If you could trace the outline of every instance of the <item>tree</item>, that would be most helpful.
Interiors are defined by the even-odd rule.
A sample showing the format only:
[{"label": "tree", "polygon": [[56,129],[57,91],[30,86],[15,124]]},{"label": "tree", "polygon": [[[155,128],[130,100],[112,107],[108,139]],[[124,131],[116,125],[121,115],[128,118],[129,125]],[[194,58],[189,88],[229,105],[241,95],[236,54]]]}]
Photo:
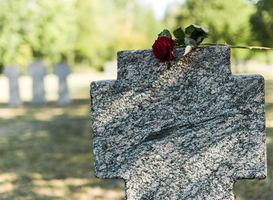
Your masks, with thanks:
[{"label": "tree", "polygon": [[154,17],[151,10],[146,9],[136,3],[136,0],[36,0],[0,0],[0,67],[12,63],[17,63],[26,67],[32,59],[43,59],[51,66],[60,61],[66,60],[73,64],[76,60],[76,64],[84,62],[91,66],[95,66],[101,69],[105,61],[116,59],[116,51],[143,48],[150,48],[157,35],[161,30],[160,24]]},{"label": "tree", "polygon": [[32,58],[36,59],[37,58],[45,59],[52,64],[59,61],[69,53],[74,47],[73,40],[71,39],[76,33],[73,11],[72,1],[58,0],[60,1],[50,0],[0,0],[0,67],[12,63],[17,63],[24,66],[28,65]]},{"label": "tree", "polygon": [[[253,39],[251,32],[251,26],[249,22],[249,18],[254,11],[254,9],[251,2],[247,0],[187,0],[181,7],[178,11],[176,15],[176,24],[177,28],[181,26],[185,28],[186,27],[193,23],[194,24],[200,25],[206,28],[210,31],[208,34],[212,36],[210,40],[206,39],[206,41],[209,41],[225,43],[226,42],[231,45],[246,45],[250,44]],[[239,54],[235,54],[238,50],[233,49],[232,52],[236,57],[246,57],[248,53],[245,51]],[[245,52],[245,55],[241,54]]]},{"label": "tree", "polygon": [[108,60],[116,59],[116,55],[117,51],[134,49],[151,48],[152,44],[161,28],[160,25],[154,17],[151,11],[142,7],[133,0],[77,0],[76,2],[78,33],[76,45],[76,58],[78,63],[84,60],[94,66],[101,70],[104,62]]},{"label": "tree", "polygon": [[1,0],[0,3],[0,68],[9,63],[16,62],[20,64],[26,64],[31,56],[31,52],[29,46],[25,44],[24,40],[22,37],[23,32],[23,27],[27,26],[27,20],[28,13],[24,8],[27,3],[27,0]]},{"label": "tree", "polygon": [[38,59],[43,58],[48,60],[52,65],[66,58],[69,52],[73,51],[75,44],[75,37],[77,37],[77,28],[75,23],[76,19],[74,14],[73,1],[59,0],[58,1],[52,0],[36,0],[34,1],[30,1],[27,7],[28,11],[28,25],[24,27],[23,31],[23,36],[24,40],[30,47],[32,52],[32,56]]},{"label": "tree", "polygon": [[256,4],[256,12],[251,16],[250,21],[252,25],[252,31],[256,40],[257,42],[258,40],[258,45],[264,46],[273,47],[273,1],[271,0],[259,0]]}]

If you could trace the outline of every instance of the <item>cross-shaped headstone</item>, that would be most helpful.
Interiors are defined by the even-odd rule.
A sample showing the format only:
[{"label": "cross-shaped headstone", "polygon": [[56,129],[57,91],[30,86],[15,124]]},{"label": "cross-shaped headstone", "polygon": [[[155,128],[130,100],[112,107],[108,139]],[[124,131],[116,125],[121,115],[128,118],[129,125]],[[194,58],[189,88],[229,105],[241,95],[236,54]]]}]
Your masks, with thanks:
[{"label": "cross-shaped headstone", "polygon": [[59,64],[55,66],[54,70],[54,74],[58,76],[59,80],[59,88],[58,92],[59,96],[57,103],[60,106],[68,106],[71,104],[71,100],[69,94],[67,83],[67,76],[71,73],[71,69],[70,68],[67,64],[63,63],[59,63]]},{"label": "cross-shaped headstone", "polygon": [[262,179],[266,177],[266,156],[265,133],[264,100],[264,79],[261,75],[239,76],[232,76],[230,68],[230,47],[210,47],[198,48],[182,58],[185,49],[174,49],[175,60],[170,65],[155,59],[152,50],[118,51],[118,77],[116,81],[100,81],[91,83],[91,110],[95,175],[99,178],[120,178],[125,180],[125,194],[127,200],[166,199],[234,199],[233,185],[239,179]]},{"label": "cross-shaped headstone", "polygon": [[10,94],[9,103],[10,106],[18,106],[22,105],[22,102],[20,98],[18,84],[18,79],[21,75],[21,71],[20,67],[16,65],[11,65],[13,66],[9,66],[5,67],[3,72],[5,76],[7,76],[9,80],[9,90]]},{"label": "cross-shaped headstone", "polygon": [[46,75],[46,67],[43,63],[42,61],[36,61],[32,63],[31,63],[29,67],[28,68],[28,75],[30,75],[32,77],[33,81],[33,98],[31,102],[34,105],[43,105],[47,104],[47,102],[45,96],[44,82],[44,78]]}]

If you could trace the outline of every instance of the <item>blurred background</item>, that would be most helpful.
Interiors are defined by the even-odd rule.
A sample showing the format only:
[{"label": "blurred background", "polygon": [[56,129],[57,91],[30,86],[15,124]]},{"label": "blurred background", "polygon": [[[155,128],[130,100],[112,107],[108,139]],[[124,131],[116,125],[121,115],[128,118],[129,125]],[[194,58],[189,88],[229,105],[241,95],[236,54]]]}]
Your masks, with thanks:
[{"label": "blurred background", "polygon": [[[150,49],[158,34],[164,29],[174,30],[179,27],[185,28],[193,23],[209,29],[211,37],[203,42],[227,43],[231,45],[258,46],[273,47],[273,0],[57,0],[0,0],[0,199],[124,199],[124,184],[122,180],[103,180],[94,178],[93,165],[92,140],[89,98],[89,84],[94,80],[116,79],[116,59],[117,51],[136,49]],[[231,65],[233,74],[261,74],[265,77],[267,142],[268,160],[268,178],[264,180],[240,180],[235,183],[235,193],[238,199],[273,199],[273,56],[273,51],[236,49],[232,49]],[[27,68],[34,60],[42,60],[47,68],[47,74],[44,78],[46,97],[48,104],[44,106],[33,106],[30,102],[32,98],[32,79],[28,76]],[[60,62],[65,62],[71,67],[73,72],[67,78],[68,86],[72,103],[70,107],[62,107],[55,105],[58,98],[58,78],[53,73],[54,66]],[[18,79],[20,96],[23,101],[22,105],[18,107],[9,106],[9,85],[8,78],[2,74],[4,67],[13,64],[19,65],[23,75]]]}]

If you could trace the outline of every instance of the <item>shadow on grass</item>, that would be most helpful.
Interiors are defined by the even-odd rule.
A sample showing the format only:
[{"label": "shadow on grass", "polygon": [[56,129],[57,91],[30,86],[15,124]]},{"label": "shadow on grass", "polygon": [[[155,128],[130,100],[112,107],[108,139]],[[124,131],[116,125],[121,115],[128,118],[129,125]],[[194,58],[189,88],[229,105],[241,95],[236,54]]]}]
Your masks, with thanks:
[{"label": "shadow on grass", "polygon": [[[46,107],[35,107],[25,103],[25,107],[14,108],[6,107],[8,106],[0,103],[0,194],[0,199],[33,199],[38,200],[43,199],[70,199],[74,200],[81,199],[100,199],[117,200],[124,199],[124,184],[122,180],[110,180],[96,179],[94,176],[90,114],[89,99],[75,100],[71,107],[64,108],[56,107],[53,102]],[[268,175],[265,180],[240,180],[235,183],[235,193],[238,200],[272,200],[273,194],[273,127],[273,94],[273,81],[266,81],[266,119],[270,122],[269,126],[266,130],[267,136],[267,149]]]},{"label": "shadow on grass", "polygon": [[89,100],[74,101],[73,106],[65,108],[60,108],[50,105],[47,107],[35,107],[27,105],[20,108],[8,108],[0,104],[1,115],[0,120],[0,199],[86,199],[124,199],[124,184],[122,180],[108,180],[98,179],[94,177],[90,112]]}]

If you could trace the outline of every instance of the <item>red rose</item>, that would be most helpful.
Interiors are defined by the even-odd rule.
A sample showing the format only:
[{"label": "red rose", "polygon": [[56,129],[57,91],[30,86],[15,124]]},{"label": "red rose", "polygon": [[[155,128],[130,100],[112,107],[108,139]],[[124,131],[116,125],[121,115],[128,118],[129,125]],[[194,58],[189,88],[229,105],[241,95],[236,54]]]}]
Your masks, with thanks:
[{"label": "red rose", "polygon": [[159,59],[164,62],[165,61],[169,61],[173,59],[174,57],[173,53],[174,47],[174,40],[172,38],[165,36],[161,36],[163,37],[158,37],[154,44],[153,43],[152,49],[153,47],[153,52],[156,58]]}]

